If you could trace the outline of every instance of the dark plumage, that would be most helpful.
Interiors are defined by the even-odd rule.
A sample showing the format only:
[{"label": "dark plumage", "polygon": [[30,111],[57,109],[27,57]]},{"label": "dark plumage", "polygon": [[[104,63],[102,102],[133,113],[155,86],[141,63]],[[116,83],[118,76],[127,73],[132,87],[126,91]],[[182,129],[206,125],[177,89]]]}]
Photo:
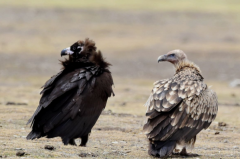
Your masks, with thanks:
[{"label": "dark plumage", "polygon": [[78,138],[82,139],[80,146],[85,146],[92,128],[94,126],[102,111],[106,105],[108,97],[114,94],[112,89],[113,81],[111,73],[108,69],[109,63],[105,62],[100,51],[96,51],[95,43],[87,38],[85,41],[78,41],[68,48],[64,49],[61,53],[61,55],[69,55],[69,59],[62,61],[63,70],[46,82],[41,93],[42,95],[37,109],[31,118],[28,123],[32,122],[32,131],[28,134],[27,139],[33,139],[43,137],[51,138],[59,136],[65,145],[69,144],[76,145],[74,139]]},{"label": "dark plumage", "polygon": [[207,129],[215,118],[217,114],[218,106],[217,96],[216,96],[215,92],[208,88],[204,82],[199,68],[193,63],[187,60],[187,57],[183,51],[179,50],[173,50],[167,54],[159,57],[158,62],[163,61],[168,61],[175,65],[176,71],[175,75],[171,78],[158,81],[154,83],[154,87],[146,105],[148,109],[146,115],[148,120],[143,129],[149,140],[149,155],[161,157],[165,157],[171,155],[175,149],[177,151],[180,149],[180,154],[187,155],[186,148],[188,146],[193,147],[196,139],[196,135],[203,129]]}]

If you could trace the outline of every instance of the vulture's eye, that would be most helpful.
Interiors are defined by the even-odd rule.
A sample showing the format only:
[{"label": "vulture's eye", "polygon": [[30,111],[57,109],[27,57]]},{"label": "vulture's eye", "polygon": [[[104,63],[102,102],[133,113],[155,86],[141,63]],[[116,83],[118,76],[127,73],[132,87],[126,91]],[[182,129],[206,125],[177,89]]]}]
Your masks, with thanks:
[{"label": "vulture's eye", "polygon": [[72,48],[73,51],[77,49],[76,48],[74,45]]},{"label": "vulture's eye", "polygon": [[169,57],[175,57],[175,54],[170,54]]}]

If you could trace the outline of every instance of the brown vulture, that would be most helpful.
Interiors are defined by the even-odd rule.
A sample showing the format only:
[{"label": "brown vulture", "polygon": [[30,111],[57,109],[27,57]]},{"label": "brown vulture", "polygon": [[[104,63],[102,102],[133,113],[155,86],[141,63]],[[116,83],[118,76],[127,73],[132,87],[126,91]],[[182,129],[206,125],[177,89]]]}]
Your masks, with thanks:
[{"label": "brown vulture", "polygon": [[61,56],[65,55],[69,55],[69,58],[64,61],[61,61],[63,68],[61,72],[54,76],[46,82],[41,93],[42,95],[38,106],[33,116],[29,119],[28,124],[31,123],[32,131],[28,134],[27,139],[31,139],[40,138],[46,136],[47,138],[60,137],[65,145],[69,144],[76,145],[74,139],[81,138],[81,142],[80,146],[86,146],[86,144],[92,128],[95,124],[106,104],[109,97],[114,94],[112,89],[113,81],[111,73],[108,69],[110,64],[104,60],[100,51],[97,51],[94,41],[87,39],[84,41],[78,41],[71,46],[61,51]]},{"label": "brown vulture", "polygon": [[180,50],[173,50],[166,54],[159,57],[157,62],[163,61],[167,61],[173,64],[176,69],[175,75],[171,78],[158,81],[154,83],[154,87],[150,96],[146,103],[147,109],[146,115],[147,119],[147,123],[144,125],[143,130],[149,141],[149,148],[148,153],[153,156],[160,157],[166,157],[172,155],[173,153],[180,152],[180,155],[187,155],[186,147],[192,148],[196,140],[196,135],[203,129],[207,129],[215,118],[218,110],[218,103],[216,93],[209,88],[204,82],[199,67],[188,60],[186,54]]}]

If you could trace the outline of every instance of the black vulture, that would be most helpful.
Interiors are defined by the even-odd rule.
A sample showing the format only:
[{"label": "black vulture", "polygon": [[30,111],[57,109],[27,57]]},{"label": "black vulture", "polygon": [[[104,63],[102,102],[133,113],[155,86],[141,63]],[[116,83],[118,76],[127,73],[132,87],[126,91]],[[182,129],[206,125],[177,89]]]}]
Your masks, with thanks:
[{"label": "black vulture", "polygon": [[41,92],[42,96],[40,100],[39,105],[33,115],[29,120],[27,124],[31,123],[32,131],[28,134],[27,139],[31,139],[40,138],[46,136],[47,138],[60,137],[65,145],[69,144],[76,145],[74,139],[81,138],[81,142],[80,146],[86,146],[86,144],[92,128],[95,124],[106,105],[108,99],[112,94],[114,97],[114,93],[112,89],[113,81],[111,74],[108,68],[110,65],[102,56],[101,52],[97,50],[94,41],[87,39],[83,41],[80,40],[75,43],[61,52],[61,56],[69,55],[69,58],[61,62],[63,67],[61,71],[46,82]]},{"label": "black vulture", "polygon": [[144,125],[143,129],[149,141],[149,149],[148,151],[149,155],[160,157],[166,157],[180,151],[180,155],[188,155],[185,147],[189,147],[193,148],[196,140],[196,135],[203,129],[207,129],[215,118],[218,110],[218,103],[216,93],[209,88],[204,82],[204,79],[198,66],[188,60],[186,54],[180,50],[173,50],[166,54],[159,57],[157,62],[164,61],[172,62],[176,69],[176,73],[172,78],[161,80],[154,83],[154,87],[150,96],[146,103],[147,109],[146,115],[147,119],[147,123]]}]

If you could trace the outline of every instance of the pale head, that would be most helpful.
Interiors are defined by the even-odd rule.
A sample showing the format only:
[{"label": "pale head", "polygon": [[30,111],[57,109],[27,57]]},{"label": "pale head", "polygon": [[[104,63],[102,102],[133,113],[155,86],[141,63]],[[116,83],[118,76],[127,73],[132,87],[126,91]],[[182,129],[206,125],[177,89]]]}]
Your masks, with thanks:
[{"label": "pale head", "polygon": [[179,63],[187,60],[187,56],[186,55],[182,50],[176,49],[177,50],[173,50],[164,55],[158,57],[158,62],[167,61],[175,65],[179,64]]}]

